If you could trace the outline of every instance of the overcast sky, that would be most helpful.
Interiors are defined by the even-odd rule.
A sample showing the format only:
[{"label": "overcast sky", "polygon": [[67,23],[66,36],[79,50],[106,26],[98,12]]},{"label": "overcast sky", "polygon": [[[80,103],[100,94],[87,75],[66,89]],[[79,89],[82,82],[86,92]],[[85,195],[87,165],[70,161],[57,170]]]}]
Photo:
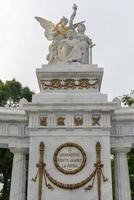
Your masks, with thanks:
[{"label": "overcast sky", "polygon": [[52,21],[52,22],[57,23],[62,16],[70,17],[72,10],[72,3],[77,3],[78,7],[77,15],[75,19],[75,22],[86,20],[86,33],[96,44],[93,50],[93,63],[104,68],[104,73],[102,87],[101,89],[102,93],[107,93],[110,101],[116,96],[120,96],[131,91],[134,87],[134,0],[74,0],[76,1],[68,0],[0,0],[0,79],[4,80],[10,80],[14,78],[23,84],[23,86],[28,86],[37,93],[39,92],[35,70],[45,63],[46,63],[46,56],[48,52],[48,47],[49,43],[45,37],[42,29],[34,18],[36,16],[40,16]]}]

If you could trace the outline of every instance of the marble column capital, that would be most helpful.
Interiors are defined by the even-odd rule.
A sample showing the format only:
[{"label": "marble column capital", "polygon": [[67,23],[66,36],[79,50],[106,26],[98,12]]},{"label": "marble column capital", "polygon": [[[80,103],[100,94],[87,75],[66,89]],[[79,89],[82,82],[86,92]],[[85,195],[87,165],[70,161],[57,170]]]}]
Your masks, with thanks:
[{"label": "marble column capital", "polygon": [[119,145],[121,144],[115,146],[114,145],[111,149],[112,154],[122,153],[126,154],[131,151],[131,147],[132,149],[131,144],[123,145]]},{"label": "marble column capital", "polygon": [[111,150],[112,153],[114,154],[118,153],[122,153],[126,154],[131,151],[131,147],[130,146],[128,147],[113,147]]},{"label": "marble column capital", "polygon": [[10,148],[10,152],[14,153],[12,154],[19,153],[28,154],[28,148],[22,147],[10,147],[9,150]]}]

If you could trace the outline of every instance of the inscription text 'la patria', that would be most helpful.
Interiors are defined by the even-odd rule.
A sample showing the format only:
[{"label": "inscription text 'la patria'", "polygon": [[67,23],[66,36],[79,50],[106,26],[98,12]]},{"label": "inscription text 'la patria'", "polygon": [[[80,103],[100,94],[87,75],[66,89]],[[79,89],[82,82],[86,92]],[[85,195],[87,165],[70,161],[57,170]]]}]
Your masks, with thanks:
[{"label": "inscription text 'la patria'", "polygon": [[63,173],[66,174],[74,174],[80,171],[85,166],[86,160],[86,156],[85,152],[82,148],[82,147],[77,144],[73,143],[67,143],[60,145],[56,150],[54,154],[54,163],[57,169]]}]

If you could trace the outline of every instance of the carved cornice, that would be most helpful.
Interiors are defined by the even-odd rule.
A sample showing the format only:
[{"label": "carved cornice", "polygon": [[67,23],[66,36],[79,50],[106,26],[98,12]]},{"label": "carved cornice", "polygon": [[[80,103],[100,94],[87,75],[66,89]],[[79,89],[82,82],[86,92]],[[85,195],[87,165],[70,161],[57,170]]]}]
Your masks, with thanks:
[{"label": "carved cornice", "polygon": [[11,121],[12,123],[12,121],[17,122],[26,122],[28,121],[25,111],[17,108],[10,108],[0,107],[0,121],[9,121],[7,122]]}]

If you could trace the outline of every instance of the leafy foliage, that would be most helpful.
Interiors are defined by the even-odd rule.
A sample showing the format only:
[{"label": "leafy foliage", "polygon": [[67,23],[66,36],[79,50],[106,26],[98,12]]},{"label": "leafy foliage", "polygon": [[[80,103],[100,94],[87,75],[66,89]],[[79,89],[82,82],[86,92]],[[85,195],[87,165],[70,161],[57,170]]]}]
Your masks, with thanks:
[{"label": "leafy foliage", "polygon": [[32,100],[32,96],[33,92],[27,87],[22,87],[21,83],[17,81],[14,78],[13,80],[7,81],[4,83],[4,82],[0,80],[0,106],[4,106],[7,102],[8,100],[12,100],[13,103],[15,103],[19,102],[20,99],[23,98],[27,99],[27,101],[31,101]]},{"label": "leafy foliage", "polygon": [[130,93],[130,94],[123,95],[122,100],[122,101],[124,104],[125,105],[131,106],[134,102],[134,91],[133,89]]},{"label": "leafy foliage", "polygon": [[111,158],[111,162],[112,176],[112,184],[113,196],[113,200],[115,200],[115,172],[114,168],[115,162],[114,157]]},{"label": "leafy foliage", "polygon": [[134,149],[132,149],[131,152],[128,153],[128,162],[129,170],[130,180],[131,194],[132,200],[134,200]]},{"label": "leafy foliage", "polygon": [[0,193],[0,200],[8,200],[9,198],[10,184],[11,176],[12,164],[13,156],[8,149],[0,149],[0,171],[1,177],[0,182],[3,183],[3,187]]},{"label": "leafy foliage", "polygon": [[5,105],[8,99],[7,93],[5,89],[5,85],[0,79],[0,105],[3,106]]},{"label": "leafy foliage", "polygon": [[[134,200],[134,149],[132,149],[131,152],[128,153],[128,163],[129,171],[130,179],[131,195],[132,200]],[[134,102],[134,90],[133,90],[129,93],[131,94],[123,95],[122,100],[122,101],[124,104],[125,105],[131,106]]]}]

